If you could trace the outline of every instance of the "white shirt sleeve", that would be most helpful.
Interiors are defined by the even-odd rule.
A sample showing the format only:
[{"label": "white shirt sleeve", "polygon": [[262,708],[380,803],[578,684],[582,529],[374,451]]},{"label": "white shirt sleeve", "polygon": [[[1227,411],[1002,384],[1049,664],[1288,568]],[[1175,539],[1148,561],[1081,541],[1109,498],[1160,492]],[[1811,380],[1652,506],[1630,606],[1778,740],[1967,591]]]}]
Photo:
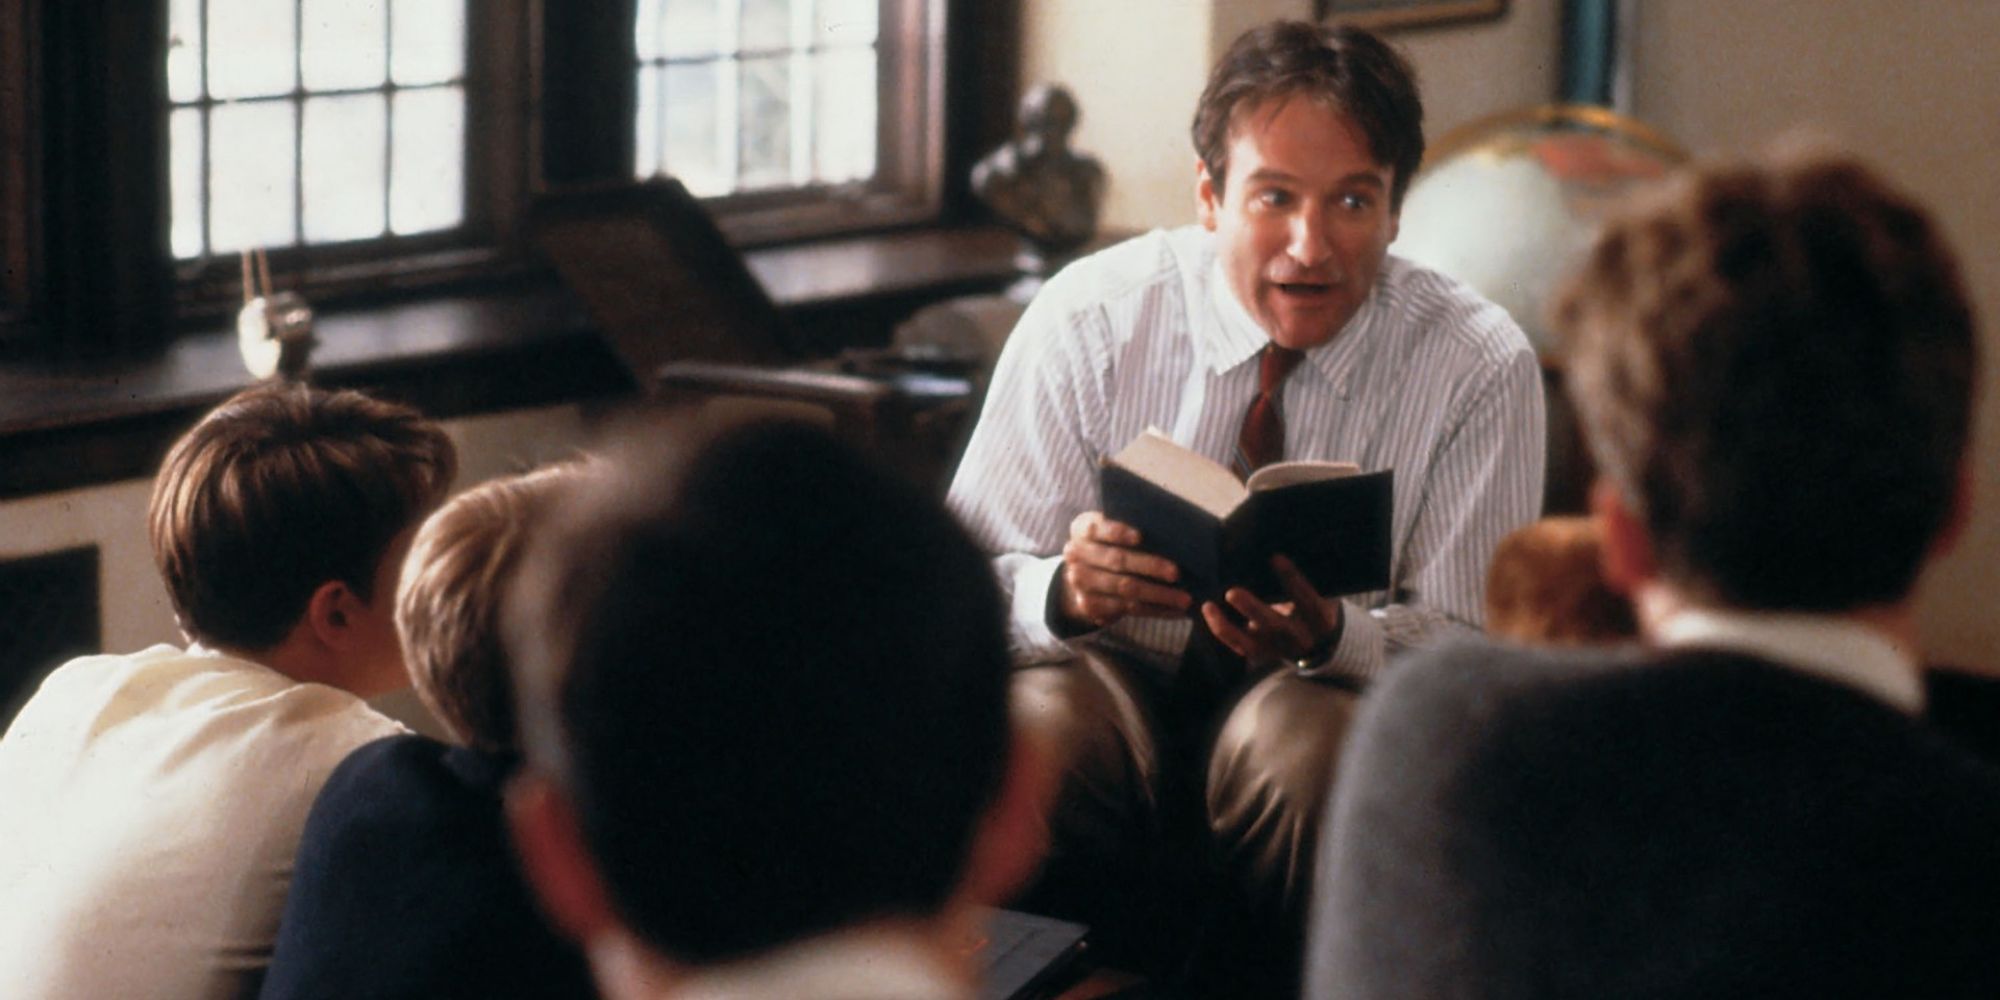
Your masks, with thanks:
[{"label": "white shirt sleeve", "polygon": [[997,363],[982,412],[949,491],[948,504],[982,547],[996,554],[993,564],[1011,609],[1011,638],[1017,659],[1031,660],[1063,655],[1067,647],[1050,629],[1046,616],[1049,589],[1061,564],[1060,553],[1076,514],[1096,508],[1097,465],[1102,451],[1095,441],[1105,421],[1108,361],[1103,315],[1096,309],[1068,310],[1053,282],[1030,306],[1008,340]]},{"label": "white shirt sleeve", "polygon": [[1507,532],[1539,516],[1546,458],[1544,397],[1538,364],[1531,352],[1521,351],[1495,366],[1483,389],[1471,397],[1433,457],[1421,495],[1421,512],[1397,550],[1399,587],[1380,607],[1364,608],[1349,600],[1344,607],[1345,627],[1331,657],[1303,673],[1370,677],[1379,673],[1390,654],[1481,628],[1485,578],[1494,548]]}]

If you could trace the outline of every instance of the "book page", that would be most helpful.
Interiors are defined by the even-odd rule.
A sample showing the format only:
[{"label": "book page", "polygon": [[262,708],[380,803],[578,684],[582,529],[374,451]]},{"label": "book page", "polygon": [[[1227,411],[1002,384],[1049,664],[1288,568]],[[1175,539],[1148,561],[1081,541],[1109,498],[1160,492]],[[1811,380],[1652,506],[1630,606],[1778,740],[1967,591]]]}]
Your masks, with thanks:
[{"label": "book page", "polygon": [[1219,518],[1227,516],[1249,494],[1229,469],[1176,443],[1155,428],[1149,428],[1108,461],[1181,497]]},{"label": "book page", "polygon": [[1300,460],[1274,463],[1258,469],[1252,473],[1246,484],[1249,491],[1275,489],[1303,482],[1312,482],[1358,474],[1360,470],[1357,464],[1349,462],[1315,461]]}]

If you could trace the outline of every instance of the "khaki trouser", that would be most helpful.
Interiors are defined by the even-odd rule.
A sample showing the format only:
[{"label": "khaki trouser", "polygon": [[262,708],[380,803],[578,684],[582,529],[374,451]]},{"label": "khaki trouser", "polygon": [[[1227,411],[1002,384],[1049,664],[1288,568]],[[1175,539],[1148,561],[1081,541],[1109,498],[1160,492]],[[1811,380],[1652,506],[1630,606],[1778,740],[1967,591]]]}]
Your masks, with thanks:
[{"label": "khaki trouser", "polygon": [[[1057,886],[1052,897],[1083,901],[1071,911],[1114,938],[1122,931],[1115,923],[1136,918],[1163,951],[1201,944],[1200,936],[1248,937],[1268,946],[1266,960],[1296,964],[1312,877],[1312,857],[1340,751],[1359,696],[1354,690],[1281,671],[1191,700],[1170,677],[1102,653],[1089,651],[1066,663],[1022,668],[1013,677],[1016,717],[1043,734],[1062,767],[1061,791],[1050,819],[1051,857],[1048,879],[1078,883],[1070,893]],[[1162,923],[1161,907],[1179,909],[1183,918],[1219,925],[1177,941]]]}]

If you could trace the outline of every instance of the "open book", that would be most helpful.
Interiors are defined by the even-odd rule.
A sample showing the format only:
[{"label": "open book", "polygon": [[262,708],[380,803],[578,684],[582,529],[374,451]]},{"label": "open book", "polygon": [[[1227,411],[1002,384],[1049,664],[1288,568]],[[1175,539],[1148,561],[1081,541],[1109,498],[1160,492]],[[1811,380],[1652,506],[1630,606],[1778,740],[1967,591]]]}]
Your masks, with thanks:
[{"label": "open book", "polygon": [[1124,449],[1104,461],[1100,474],[1101,504],[1106,516],[1133,526],[1141,533],[1140,548],[1171,559],[1181,571],[1181,584],[1197,601],[1220,600],[1225,588],[1241,585],[1271,602],[1289,599],[1269,564],[1274,554],[1288,555],[1320,594],[1332,596],[1381,589],[1388,586],[1393,472],[1362,473],[1353,463],[1300,461],[1275,463],[1256,470],[1245,484],[1225,467],[1172,441],[1158,430],[1149,428]]},{"label": "open book", "polygon": [[1088,929],[1083,925],[1017,911],[985,910],[985,934],[978,946],[983,968],[981,1000],[1036,1000],[1057,995],[1057,989],[1073,978],[1085,950]]}]

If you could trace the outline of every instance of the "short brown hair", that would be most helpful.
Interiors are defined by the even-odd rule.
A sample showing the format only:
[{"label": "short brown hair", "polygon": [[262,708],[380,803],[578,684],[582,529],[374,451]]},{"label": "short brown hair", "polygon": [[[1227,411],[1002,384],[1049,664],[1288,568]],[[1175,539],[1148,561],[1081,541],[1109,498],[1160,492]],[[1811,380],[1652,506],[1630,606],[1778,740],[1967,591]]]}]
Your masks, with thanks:
[{"label": "short brown hair", "polygon": [[1547,517],[1509,532],[1496,547],[1486,582],[1486,629],[1493,634],[1524,642],[1567,644],[1615,641],[1631,638],[1638,633],[1630,600],[1608,587],[1600,563],[1601,544],[1595,521],[1582,517]]},{"label": "short brown hair", "polygon": [[516,748],[515,712],[499,626],[501,601],[510,585],[527,539],[563,495],[583,475],[584,465],[571,463],[489,481],[456,496],[423,523],[407,557],[394,615],[414,689],[421,701],[458,741],[483,750],[504,751]]},{"label": "short brown hair", "polygon": [[148,538],[183,630],[193,640],[225,648],[259,651],[280,643],[298,621],[313,592],[326,582],[339,580],[370,601],[376,571],[397,536],[411,527],[442,498],[456,470],[456,451],[440,427],[414,410],[352,391],[329,392],[300,385],[273,385],[248,388],[220,404],[173,445],[155,481],[148,509]]},{"label": "short brown hair", "polygon": [[1920,206],[1852,159],[1821,157],[1706,166],[1684,174],[1607,227],[1559,300],[1554,321],[1567,340],[1568,380],[1600,471],[1621,491],[1649,532],[1663,578],[1704,601],[1752,609],[1830,612],[1903,599],[1953,508],[1966,442],[1978,361],[1972,316],[1955,259]]},{"label": "short brown hair", "polygon": [[696,965],[724,961],[871,919],[935,915],[958,887],[981,818],[999,793],[1010,746],[1005,607],[985,556],[937,499],[823,431],[800,423],[703,424],[684,420],[635,435],[611,485],[563,511],[530,541],[502,625],[518,691],[524,754],[529,766],[560,783],[576,805],[583,836],[619,915],[653,950]]},{"label": "short brown hair", "polygon": [[1374,160],[1392,169],[1391,209],[1397,211],[1424,154],[1423,111],[1414,69],[1399,52],[1368,31],[1348,26],[1326,28],[1300,21],[1278,21],[1249,30],[1239,37],[1214,67],[1200,99],[1191,129],[1193,143],[1218,193],[1224,188],[1230,141],[1243,116],[1278,99],[1305,96],[1348,117],[1364,133]]}]

